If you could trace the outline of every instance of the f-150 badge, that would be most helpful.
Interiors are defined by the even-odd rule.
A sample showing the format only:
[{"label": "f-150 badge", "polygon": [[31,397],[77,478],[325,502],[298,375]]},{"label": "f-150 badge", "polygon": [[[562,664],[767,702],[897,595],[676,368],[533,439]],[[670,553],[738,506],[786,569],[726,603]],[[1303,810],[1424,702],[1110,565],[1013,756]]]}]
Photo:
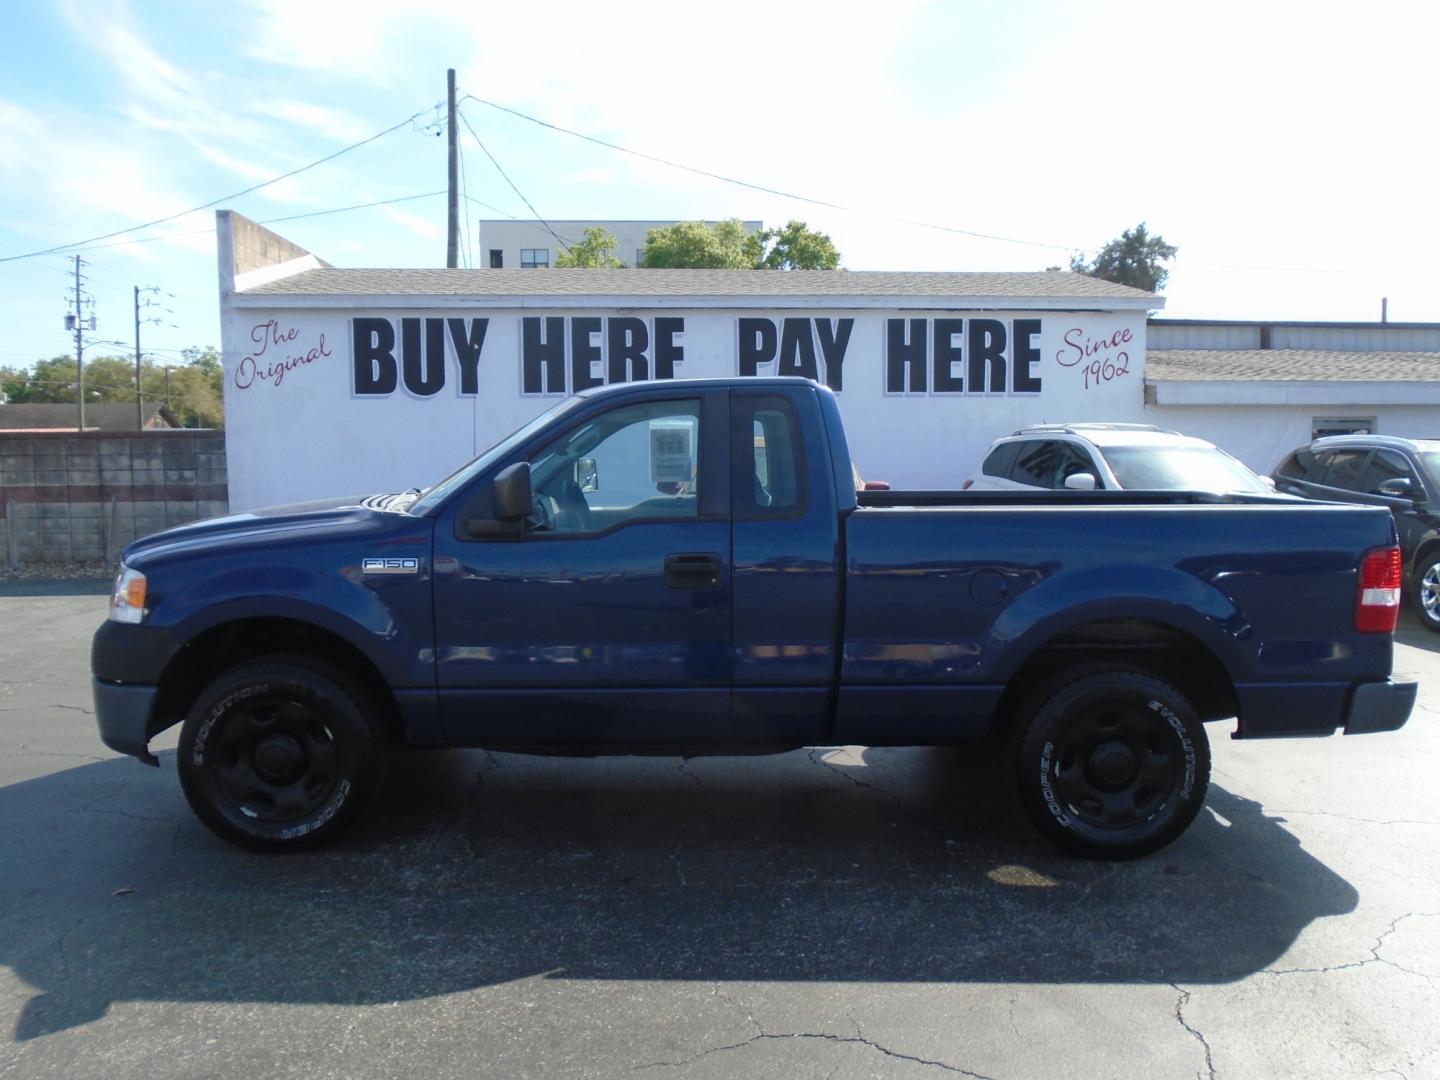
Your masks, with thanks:
[{"label": "f-150 badge", "polygon": [[362,559],[362,573],[367,574],[418,574],[418,559],[413,557],[395,558],[368,557]]}]

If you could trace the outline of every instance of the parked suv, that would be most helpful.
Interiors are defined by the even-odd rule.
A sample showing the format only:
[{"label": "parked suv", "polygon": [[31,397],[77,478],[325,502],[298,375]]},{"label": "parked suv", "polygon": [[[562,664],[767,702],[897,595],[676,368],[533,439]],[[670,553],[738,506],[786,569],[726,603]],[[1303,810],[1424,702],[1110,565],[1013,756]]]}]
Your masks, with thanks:
[{"label": "parked suv", "polygon": [[1178,490],[1272,494],[1272,486],[1236,459],[1209,442],[1149,425],[1112,423],[1073,423],[1027,427],[994,442],[983,460],[980,471],[964,483],[966,489],[1030,489],[1034,488]]},{"label": "parked suv", "polygon": [[1416,440],[1380,435],[1351,435],[1320,438],[1288,455],[1275,470],[1276,490],[1310,499],[1385,506],[1391,509],[1399,536],[1410,599],[1421,622],[1429,629],[1440,633],[1440,501],[1440,440]]}]

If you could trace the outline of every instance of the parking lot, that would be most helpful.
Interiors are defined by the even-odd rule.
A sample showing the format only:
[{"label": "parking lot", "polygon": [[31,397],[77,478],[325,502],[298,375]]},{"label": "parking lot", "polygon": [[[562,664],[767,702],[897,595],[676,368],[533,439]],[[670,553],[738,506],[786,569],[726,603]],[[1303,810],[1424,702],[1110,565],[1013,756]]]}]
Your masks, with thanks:
[{"label": "parking lot", "polygon": [[156,771],[110,753],[97,740],[89,697],[88,638],[104,614],[103,589],[0,586],[0,1075],[74,1077],[127,1075],[869,1077],[1095,1078],[1440,1076],[1440,815],[1434,771],[1440,756],[1440,639],[1403,617],[1396,672],[1421,679],[1420,707],[1398,735],[1235,744],[1225,723],[1210,726],[1216,766],[1207,810],[1179,843],[1129,865],[1074,861],[1045,845],[1020,818],[993,758],[965,751],[840,748],[745,759],[550,759],[458,752],[404,754],[369,817],[337,846],[311,855],[264,858],[223,845],[190,815],[176,780],[170,731]]}]

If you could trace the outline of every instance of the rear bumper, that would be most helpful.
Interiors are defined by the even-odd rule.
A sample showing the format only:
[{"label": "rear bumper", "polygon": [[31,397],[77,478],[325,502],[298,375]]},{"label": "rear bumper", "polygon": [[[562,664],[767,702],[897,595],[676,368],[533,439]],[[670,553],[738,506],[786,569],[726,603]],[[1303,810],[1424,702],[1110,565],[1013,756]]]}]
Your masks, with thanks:
[{"label": "rear bumper", "polygon": [[158,759],[148,751],[149,725],[158,691],[158,687],[115,683],[92,677],[93,698],[100,737],[105,745],[115,751],[133,756],[146,764],[158,766]]},{"label": "rear bumper", "polygon": [[1399,730],[1406,722],[1416,701],[1417,683],[1397,682],[1389,678],[1375,681],[1242,684],[1236,685],[1240,723],[1233,737],[1241,739],[1289,737],[1325,737],[1342,729],[1347,735]]},{"label": "rear bumper", "polygon": [[1359,734],[1394,731],[1404,726],[1412,711],[1418,691],[1418,682],[1398,682],[1388,679],[1383,682],[1363,683],[1356,687],[1349,704],[1344,726],[1345,734]]}]

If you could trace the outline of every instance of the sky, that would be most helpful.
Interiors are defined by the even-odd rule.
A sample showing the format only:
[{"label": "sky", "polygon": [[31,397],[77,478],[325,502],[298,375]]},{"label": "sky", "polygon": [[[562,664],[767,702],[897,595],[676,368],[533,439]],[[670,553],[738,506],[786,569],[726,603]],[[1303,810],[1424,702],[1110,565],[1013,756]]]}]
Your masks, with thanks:
[{"label": "sky", "polygon": [[[517,191],[546,219],[798,219],[832,236],[849,270],[1038,271],[1093,252],[1139,222],[1177,246],[1162,315],[1185,318],[1377,320],[1385,296],[1392,321],[1440,321],[1434,67],[1440,5],[1429,3],[1172,3],[889,0],[883,5],[728,2],[724,4],[244,0],[218,5],[79,0],[14,0],[6,6],[6,58],[0,76],[0,368],[74,352],[64,325],[78,252],[97,327],[86,356],[133,350],[133,287],[147,287],[141,345],[160,362],[178,361],[181,348],[219,344],[213,208],[103,240],[94,239],[213,202],[259,221],[338,267],[445,265],[445,69],[455,67],[462,99],[463,265],[478,265],[475,224],[480,218],[532,217]],[[614,151],[502,111],[496,105],[661,158],[800,197],[764,193]],[[393,128],[392,132],[280,182],[237,194]]]}]

